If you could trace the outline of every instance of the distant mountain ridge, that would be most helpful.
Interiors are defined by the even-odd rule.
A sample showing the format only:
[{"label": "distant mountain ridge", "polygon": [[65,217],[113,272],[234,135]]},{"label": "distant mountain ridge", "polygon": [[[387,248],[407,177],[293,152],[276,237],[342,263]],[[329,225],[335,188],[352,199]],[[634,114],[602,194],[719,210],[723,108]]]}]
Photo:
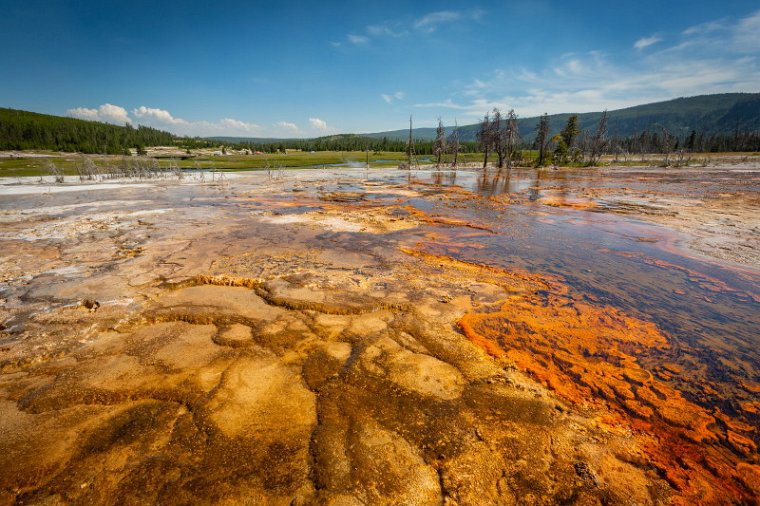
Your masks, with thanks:
[{"label": "distant mountain ridge", "polygon": [[[730,134],[736,131],[751,132],[760,131],[760,93],[726,93],[680,98],[608,111],[608,131],[610,136],[622,138],[640,134],[645,131],[661,133],[663,126],[671,135],[682,138],[688,136],[692,130],[708,135],[719,134]],[[548,115],[551,135],[558,133],[565,125],[569,117],[574,114],[578,115],[581,130],[591,131],[596,127],[603,111],[584,113],[565,113]],[[206,137],[221,142],[263,144],[286,142],[294,139],[278,138],[216,137]],[[338,134],[330,137],[339,137],[343,135],[354,135],[376,139],[407,139],[409,132],[408,128],[390,131],[358,134]],[[524,141],[534,138],[539,116],[519,118],[518,123],[521,136]],[[479,123],[459,126],[459,141],[468,142],[476,141]],[[415,140],[428,141],[435,139],[436,127],[419,127],[412,130]],[[446,135],[451,134],[453,125],[445,125]]]},{"label": "distant mountain ridge", "polygon": [[[693,130],[698,133],[713,134],[727,134],[737,131],[760,131],[760,93],[728,93],[681,98],[608,111],[608,133],[614,137],[627,137],[639,134],[646,130],[658,131],[665,127],[670,134],[679,137],[686,137]],[[578,113],[581,130],[594,130],[603,112],[599,112]],[[529,117],[518,119],[520,132],[524,139],[534,136],[539,117]],[[574,113],[549,114],[550,130],[552,134],[558,133],[565,125],[568,118]],[[408,129],[362,134],[366,137],[377,138],[408,138]],[[463,141],[474,141],[480,124],[459,126],[459,138]],[[414,128],[412,133],[417,140],[431,140],[435,138],[436,128]],[[447,136],[454,129],[449,124],[446,128]]]}]

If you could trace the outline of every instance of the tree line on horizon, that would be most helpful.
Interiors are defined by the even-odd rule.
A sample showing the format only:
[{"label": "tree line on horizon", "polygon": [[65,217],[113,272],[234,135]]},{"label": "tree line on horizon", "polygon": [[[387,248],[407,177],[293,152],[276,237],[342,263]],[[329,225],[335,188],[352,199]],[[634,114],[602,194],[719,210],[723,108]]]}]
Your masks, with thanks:
[{"label": "tree line on horizon", "polygon": [[[537,165],[595,164],[604,153],[626,158],[638,155],[659,153],[664,155],[700,152],[760,152],[760,130],[746,131],[736,127],[732,133],[706,133],[695,129],[684,135],[675,135],[662,125],[654,124],[638,133],[623,137],[610,135],[606,128],[608,115],[604,112],[595,128],[580,129],[578,115],[570,115],[562,130],[554,136],[550,134],[548,114],[539,117],[534,131],[525,135],[519,131],[517,114],[512,109],[505,116],[496,108],[485,115],[479,126],[474,141],[461,140],[457,126],[448,136],[440,119],[434,140],[412,140],[415,155],[432,156],[439,166],[447,156],[446,163],[456,163],[458,153],[483,153],[485,165],[493,155],[499,167],[525,162],[526,151],[536,152]],[[96,154],[129,154],[132,149],[143,154],[146,147],[174,145],[188,150],[193,149],[218,147],[221,140],[181,137],[151,127],[126,125],[122,126],[4,108],[0,108],[0,150],[25,150],[38,149]],[[390,137],[371,137],[354,134],[341,134],[311,139],[284,139],[267,142],[242,141],[238,142],[222,141],[229,146],[270,153],[293,149],[305,151],[345,151],[408,152],[409,139]]]},{"label": "tree line on horizon", "polygon": [[[628,159],[637,155],[662,154],[668,159],[671,155],[683,157],[686,153],[733,152],[760,152],[760,131],[745,131],[738,128],[732,133],[706,133],[693,130],[687,135],[674,135],[664,126],[655,124],[637,134],[622,137],[610,135],[608,128],[608,114],[605,109],[594,128],[581,129],[579,115],[571,114],[561,131],[551,136],[548,113],[540,116],[531,136],[523,137],[519,129],[517,113],[511,109],[505,117],[498,108],[487,112],[478,126],[475,142],[460,140],[459,129],[456,125],[448,136],[440,117],[434,140],[410,139],[405,139],[385,136],[380,138],[351,134],[343,134],[311,139],[283,139],[271,142],[250,142],[228,143],[232,146],[270,153],[283,152],[287,149],[299,149],[305,151],[348,151],[405,152],[410,155],[431,155],[437,166],[445,164],[456,166],[458,153],[483,153],[483,166],[487,166],[490,155],[496,156],[496,167],[510,167],[516,164],[525,164],[529,158],[534,165],[597,165],[603,155],[614,155],[616,159]],[[196,148],[200,141],[210,148],[215,141],[195,139],[191,141]]]}]

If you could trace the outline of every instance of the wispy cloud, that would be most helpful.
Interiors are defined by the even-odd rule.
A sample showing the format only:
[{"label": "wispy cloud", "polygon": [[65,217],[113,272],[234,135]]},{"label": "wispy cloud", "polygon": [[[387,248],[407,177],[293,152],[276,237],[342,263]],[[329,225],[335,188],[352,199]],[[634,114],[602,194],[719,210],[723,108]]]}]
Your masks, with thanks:
[{"label": "wispy cloud", "polygon": [[78,107],[67,110],[67,115],[76,118],[122,125],[133,123],[125,108],[108,103],[106,103],[97,108]]},{"label": "wispy cloud", "polygon": [[706,51],[710,53],[731,51],[735,53],[750,54],[760,53],[760,9],[741,19],[735,20],[723,18],[692,26],[682,32],[683,40],[676,49],[689,47],[702,52]]},{"label": "wispy cloud", "polygon": [[756,52],[760,51],[760,9],[752,15],[740,21],[734,31],[734,41],[737,47],[747,52]]},{"label": "wispy cloud", "polygon": [[659,42],[663,39],[657,35],[653,35],[653,36],[641,38],[636,41],[633,46],[636,50],[642,50]]},{"label": "wispy cloud", "polygon": [[274,126],[287,130],[291,132],[296,132],[299,130],[296,124],[291,122],[283,121],[279,121],[274,124]]},{"label": "wispy cloud", "polygon": [[405,99],[406,94],[402,91],[397,91],[392,94],[380,94],[380,96],[386,103],[390,104],[396,101]]},{"label": "wispy cloud", "polygon": [[347,40],[352,44],[357,45],[361,45],[366,44],[370,41],[369,37],[363,35],[349,34],[347,36]]},{"label": "wispy cloud", "polygon": [[245,122],[243,121],[231,118],[225,118],[219,121],[219,125],[222,127],[240,131],[251,132],[258,131],[261,127],[257,124]]},{"label": "wispy cloud", "polygon": [[366,26],[366,31],[369,35],[377,37],[384,36],[395,38],[401,37],[406,35],[410,32],[403,25],[403,24],[397,21],[388,21],[378,24]]},{"label": "wispy cloud", "polygon": [[[375,40],[386,38],[398,38],[406,36],[413,32],[417,34],[430,34],[434,32],[441,26],[445,24],[464,21],[479,21],[486,12],[480,9],[472,9],[470,10],[446,10],[431,12],[413,20],[408,19],[404,21],[388,20],[366,26],[365,28],[346,35],[347,42],[355,46],[361,46],[366,45]],[[335,48],[341,48],[344,44],[338,41],[333,41],[329,44]]]},{"label": "wispy cloud", "polygon": [[700,35],[714,32],[715,31],[725,29],[727,26],[727,19],[720,19],[707,22],[692,26],[684,30],[682,33],[685,36],[689,36]]},{"label": "wispy cloud", "polygon": [[327,131],[330,129],[327,123],[323,120],[319,118],[309,118],[309,122],[312,128],[321,131]]},{"label": "wispy cloud", "polygon": [[462,15],[459,11],[436,11],[428,14],[418,19],[414,23],[414,28],[421,31],[430,33],[436,30],[439,25],[452,22],[461,19]]}]

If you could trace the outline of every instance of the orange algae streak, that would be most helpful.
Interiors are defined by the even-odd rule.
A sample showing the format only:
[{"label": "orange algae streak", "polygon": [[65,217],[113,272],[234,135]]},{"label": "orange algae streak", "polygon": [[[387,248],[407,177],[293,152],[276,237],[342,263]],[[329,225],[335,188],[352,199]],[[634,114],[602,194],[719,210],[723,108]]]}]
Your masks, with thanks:
[{"label": "orange algae streak", "polygon": [[[739,468],[743,458],[756,451],[753,441],[739,433],[753,428],[747,427],[716,410],[715,415],[684,398],[681,392],[670,386],[641,365],[639,358],[663,355],[670,348],[667,339],[654,324],[631,317],[612,307],[579,302],[563,294],[533,292],[510,296],[495,313],[466,313],[459,321],[460,328],[467,338],[493,356],[507,358],[555,391],[560,396],[576,404],[610,411],[610,415],[603,417],[609,424],[632,428],[653,463],[683,498],[683,504],[709,504],[730,501],[745,501],[753,495],[751,480],[757,473],[757,466]],[[723,434],[716,419],[717,415],[728,429]],[[667,364],[670,372],[678,374],[678,366]],[[730,451],[720,443],[727,443],[736,451]]]},{"label": "orange algae streak", "polygon": [[546,196],[539,199],[539,202],[545,205],[556,207],[562,207],[580,210],[593,209],[598,207],[597,203],[591,200],[561,196]]},{"label": "orange algae streak", "polygon": [[410,205],[405,205],[397,207],[409,213],[409,215],[423,222],[434,225],[457,227],[462,227],[485,231],[490,233],[494,233],[492,229],[480,224],[474,223],[459,219],[438,215],[431,214],[416,208]]},{"label": "orange algae streak", "polygon": [[449,256],[432,254],[417,248],[400,247],[401,251],[407,254],[421,259],[427,263],[449,270],[449,274],[454,270],[458,275],[479,281],[484,281],[504,289],[510,292],[533,292],[539,290],[551,290],[558,293],[566,293],[567,287],[559,277],[548,275],[537,276],[526,272],[517,270],[511,271],[488,265],[458,260]]}]

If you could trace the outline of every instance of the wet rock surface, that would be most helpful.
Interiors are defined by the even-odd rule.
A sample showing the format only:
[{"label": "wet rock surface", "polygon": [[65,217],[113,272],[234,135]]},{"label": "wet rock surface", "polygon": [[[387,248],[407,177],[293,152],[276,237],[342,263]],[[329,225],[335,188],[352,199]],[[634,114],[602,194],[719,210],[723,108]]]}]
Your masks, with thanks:
[{"label": "wet rock surface", "polygon": [[[711,345],[681,342],[642,314],[618,307],[547,269],[489,262],[493,239],[518,240],[525,224],[512,220],[506,233],[503,215],[529,194],[484,196],[481,188],[436,180],[436,175],[386,172],[367,182],[364,174],[302,172],[275,182],[256,175],[211,185],[175,185],[16,198],[2,197],[0,347],[0,503],[251,504],[631,504],[753,502],[760,476],[757,446],[757,352],[751,352],[752,337],[737,329],[719,352],[727,363],[718,382],[712,363],[699,361],[695,349]],[[722,293],[740,307],[757,307],[751,286],[669,267],[722,305]],[[565,212],[598,214],[597,207],[573,201],[568,211],[556,197],[521,210],[537,219],[566,219]],[[689,377],[720,395],[731,392],[735,401],[721,405],[683,385]],[[656,272],[664,268],[645,259],[600,253]],[[659,244],[632,240],[649,249]]]}]

